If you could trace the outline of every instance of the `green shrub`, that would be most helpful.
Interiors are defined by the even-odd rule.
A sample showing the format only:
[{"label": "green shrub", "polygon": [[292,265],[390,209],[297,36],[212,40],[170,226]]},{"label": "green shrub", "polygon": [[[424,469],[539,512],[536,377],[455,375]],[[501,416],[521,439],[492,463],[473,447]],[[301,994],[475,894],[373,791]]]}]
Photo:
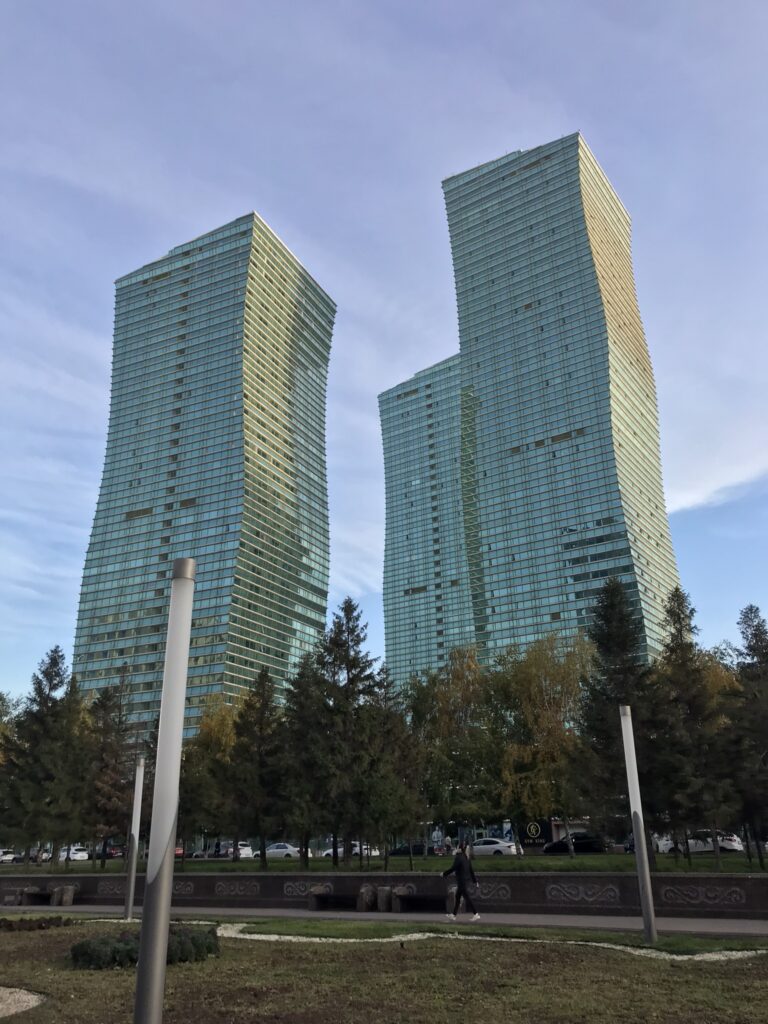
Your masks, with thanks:
[{"label": "green shrub", "polygon": [[30,918],[26,917],[0,918],[0,931],[6,931],[15,932],[44,930],[58,927],[69,926],[73,924],[73,920],[69,918],[64,918],[57,916],[45,917]]},{"label": "green shrub", "polygon": [[[125,931],[116,936],[96,936],[75,944],[70,951],[75,969],[99,969],[134,967],[138,961],[139,951],[139,931]],[[167,964],[205,960],[210,955],[218,955],[219,945],[215,928],[193,928],[186,926],[172,926],[169,932],[167,958]]]},{"label": "green shrub", "polygon": [[100,937],[80,941],[72,946],[71,953],[74,967],[78,969],[103,969],[114,966],[113,941]]}]

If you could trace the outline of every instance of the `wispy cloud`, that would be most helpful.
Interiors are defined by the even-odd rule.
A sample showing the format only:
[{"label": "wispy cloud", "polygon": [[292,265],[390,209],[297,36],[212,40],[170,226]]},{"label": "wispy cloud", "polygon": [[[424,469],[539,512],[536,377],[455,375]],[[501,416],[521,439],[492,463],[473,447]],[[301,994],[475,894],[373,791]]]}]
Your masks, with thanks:
[{"label": "wispy cloud", "polygon": [[[380,587],[384,513],[377,393],[457,350],[455,304],[440,179],[486,159],[582,128],[633,216],[639,291],[659,389],[667,496],[673,511],[730,499],[733,489],[768,472],[767,347],[763,345],[761,259],[768,212],[762,175],[766,142],[752,127],[763,121],[765,11],[753,8],[754,32],[723,22],[720,6],[632,8],[600,3],[575,8],[565,0],[520,8],[491,0],[362,5],[338,0],[325,4],[233,1],[215,8],[203,0],[137,1],[139,17],[125,19],[109,5],[76,0],[48,7],[43,21],[35,4],[12,5],[3,21],[0,96],[17,98],[0,106],[0,425],[11,440],[0,448],[0,471],[7,483],[0,504],[0,547],[25,559],[2,570],[8,583],[6,611],[25,642],[13,640],[0,668],[18,675],[20,659],[33,664],[52,630],[65,644],[71,634],[83,550],[94,507],[107,421],[113,278],[182,241],[256,207],[339,304],[329,385],[328,436],[333,593],[373,593]],[[28,578],[49,563],[60,568],[50,601],[22,593]]]}]

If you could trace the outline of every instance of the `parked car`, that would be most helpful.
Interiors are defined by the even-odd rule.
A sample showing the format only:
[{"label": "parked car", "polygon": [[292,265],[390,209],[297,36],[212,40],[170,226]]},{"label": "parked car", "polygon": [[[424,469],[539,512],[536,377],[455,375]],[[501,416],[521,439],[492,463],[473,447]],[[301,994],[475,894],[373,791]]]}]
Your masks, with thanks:
[{"label": "parked car", "polygon": [[477,840],[472,844],[471,851],[472,857],[487,856],[515,856],[519,853],[515,842],[496,838],[483,838]]},{"label": "parked car", "polygon": [[[604,853],[611,844],[604,837],[594,833],[584,831],[570,833],[575,854],[590,853]],[[542,850],[543,854],[560,855],[569,853],[566,837],[545,844]]]},{"label": "parked car", "polygon": [[[674,848],[675,844],[675,840],[668,835],[660,836],[654,833],[651,837],[652,846],[654,851],[658,853],[670,853]],[[635,854],[635,842],[633,833],[630,833],[624,841],[624,852]]]},{"label": "parked car", "polygon": [[[689,838],[689,848],[691,853],[713,852],[712,830],[707,829],[695,831]],[[717,830],[716,834],[720,852],[743,852],[744,847],[741,839],[733,833]]]},{"label": "parked car", "polygon": [[67,858],[67,849],[69,849],[69,861],[86,861],[90,859],[90,855],[86,847],[79,845],[72,845],[68,848],[63,846],[59,852],[59,861],[64,862]]},{"label": "parked car", "polygon": [[238,841],[238,857],[241,859],[254,859],[254,853],[250,843],[243,841]]},{"label": "parked car", "polygon": [[659,853],[665,854],[672,853],[676,846],[680,849],[680,845],[671,835],[666,835],[662,836],[654,835],[653,840],[654,850]]},{"label": "parked car", "polygon": [[[404,843],[391,849],[389,852],[390,856],[408,856],[411,851],[414,857],[423,857],[425,848],[423,842],[415,842],[410,845],[410,851],[408,843]],[[427,855],[434,855],[435,851],[434,846],[430,845],[426,849]]]},{"label": "parked car", "polygon": [[[375,847],[371,847],[364,843],[362,852],[365,857],[371,856],[375,858],[380,856],[380,851]],[[351,848],[351,853],[354,858],[360,855],[360,846],[358,842],[353,842]],[[326,858],[332,857],[333,851],[331,847],[322,852],[322,856]],[[344,856],[344,848],[343,844],[339,844],[338,849],[338,856]]]},{"label": "parked car", "polygon": [[10,848],[0,849],[0,863],[18,863],[23,862],[23,855]]},{"label": "parked car", "polygon": [[[297,847],[285,842],[275,842],[266,847],[266,855],[268,859],[287,859],[300,857],[300,851]],[[308,852],[311,857],[311,851],[308,851]]]}]

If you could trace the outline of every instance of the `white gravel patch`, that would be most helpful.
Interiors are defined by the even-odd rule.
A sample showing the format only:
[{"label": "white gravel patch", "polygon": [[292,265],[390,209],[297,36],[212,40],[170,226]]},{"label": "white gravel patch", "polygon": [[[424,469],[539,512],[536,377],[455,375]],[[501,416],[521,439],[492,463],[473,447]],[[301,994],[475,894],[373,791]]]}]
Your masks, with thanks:
[{"label": "white gravel patch", "polygon": [[768,953],[768,949],[702,952],[695,954],[677,954],[646,947],[629,946],[604,942],[591,942],[584,940],[531,939],[511,937],[485,936],[476,934],[417,932],[405,933],[386,937],[362,938],[320,937],[258,933],[243,933],[246,924],[223,924],[218,927],[218,937],[268,942],[315,944],[340,944],[401,943],[435,939],[523,944],[563,945],[605,949],[642,957],[677,962],[722,962],[754,958]]},{"label": "white gravel patch", "polygon": [[42,996],[22,989],[0,987],[0,1018],[12,1016],[35,1007],[44,1001]]}]

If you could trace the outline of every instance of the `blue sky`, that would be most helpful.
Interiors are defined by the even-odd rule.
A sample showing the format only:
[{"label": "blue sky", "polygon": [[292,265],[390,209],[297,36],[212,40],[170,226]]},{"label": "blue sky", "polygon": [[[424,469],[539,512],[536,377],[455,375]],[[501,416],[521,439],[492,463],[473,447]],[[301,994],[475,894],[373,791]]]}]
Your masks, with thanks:
[{"label": "blue sky", "polygon": [[382,654],[383,477],[376,394],[458,348],[449,246],[440,186],[442,178],[508,152],[581,130],[633,217],[634,260],[640,304],[657,379],[667,500],[683,584],[692,594],[705,645],[733,636],[739,608],[752,601],[767,611],[768,362],[763,309],[768,192],[765,187],[768,6],[758,2],[720,2],[584,0],[369,2],[138,0],[127,6],[87,0],[25,0],[0,11],[0,687],[21,693],[44,650],[58,642],[70,653],[81,567],[97,493],[107,425],[114,279],[190,238],[256,208],[339,304],[329,389],[328,445],[332,543],[332,603],[351,593],[364,606],[373,652]]}]

